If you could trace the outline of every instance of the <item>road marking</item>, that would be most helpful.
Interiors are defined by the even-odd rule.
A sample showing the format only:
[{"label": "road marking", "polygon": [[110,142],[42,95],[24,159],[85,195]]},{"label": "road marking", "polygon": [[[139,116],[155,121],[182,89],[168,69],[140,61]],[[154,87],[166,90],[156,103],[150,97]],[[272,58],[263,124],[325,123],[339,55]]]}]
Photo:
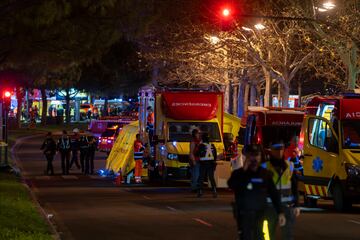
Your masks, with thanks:
[{"label": "road marking", "polygon": [[79,178],[77,176],[69,175],[62,175],[62,178],[68,180],[75,180]]},{"label": "road marking", "polygon": [[197,218],[193,218],[194,221],[195,219],[195,221],[200,223],[204,225],[209,227],[213,227],[213,225],[201,219]]},{"label": "road marking", "polygon": [[50,178],[50,176],[36,176],[35,179],[38,180],[49,180]]},{"label": "road marking", "polygon": [[360,221],[350,220],[348,220],[348,222],[355,223],[355,224],[359,224],[360,226]]},{"label": "road marking", "polygon": [[153,200],[149,197],[144,195],[143,198],[149,200]]},{"label": "road marking", "polygon": [[176,212],[178,210],[174,208],[169,206],[166,206],[166,208],[172,211]]}]

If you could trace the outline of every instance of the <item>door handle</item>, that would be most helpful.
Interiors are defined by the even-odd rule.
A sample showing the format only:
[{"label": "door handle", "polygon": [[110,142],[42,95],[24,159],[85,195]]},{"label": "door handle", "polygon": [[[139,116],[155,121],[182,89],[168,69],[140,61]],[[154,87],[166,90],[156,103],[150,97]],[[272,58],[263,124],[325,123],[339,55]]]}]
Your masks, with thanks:
[{"label": "door handle", "polygon": [[304,154],[304,156],[310,157],[314,156],[311,154]]}]

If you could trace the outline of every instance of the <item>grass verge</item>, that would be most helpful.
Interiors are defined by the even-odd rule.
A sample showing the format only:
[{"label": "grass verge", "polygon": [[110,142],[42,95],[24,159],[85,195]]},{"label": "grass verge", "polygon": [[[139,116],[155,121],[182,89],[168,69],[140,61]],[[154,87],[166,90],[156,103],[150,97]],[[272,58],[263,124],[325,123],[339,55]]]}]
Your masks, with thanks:
[{"label": "grass verge", "polygon": [[33,240],[44,240],[53,239],[48,225],[34,205],[32,199],[30,198],[28,190],[22,185],[19,178],[7,172],[1,171],[0,174],[0,239]]}]

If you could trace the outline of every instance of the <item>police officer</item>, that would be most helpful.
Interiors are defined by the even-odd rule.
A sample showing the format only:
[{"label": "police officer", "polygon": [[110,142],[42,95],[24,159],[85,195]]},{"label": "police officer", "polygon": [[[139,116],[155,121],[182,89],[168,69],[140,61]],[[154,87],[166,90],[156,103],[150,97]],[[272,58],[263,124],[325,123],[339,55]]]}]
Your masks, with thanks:
[{"label": "police officer", "polygon": [[70,148],[70,139],[67,134],[67,130],[63,130],[61,138],[59,139],[57,144],[57,148],[60,153],[61,157],[61,161],[62,173],[64,175],[68,175],[69,173],[69,169],[70,153],[71,149]]},{"label": "police officer", "polygon": [[245,161],[242,167],[233,171],[231,176],[228,182],[228,186],[234,191],[235,197],[234,214],[236,218],[237,222],[239,238],[242,240],[264,240],[264,235],[262,232],[263,227],[264,215],[267,205],[267,196],[270,196],[273,205],[279,215],[279,223],[281,226],[285,224],[285,217],[282,212],[279,193],[276,188],[272,180],[271,173],[260,166],[263,156],[261,146],[256,144],[244,146],[243,153],[245,156]]},{"label": "police officer", "polygon": [[[294,168],[293,163],[284,158],[284,150],[285,148],[283,143],[276,143],[271,146],[270,157],[270,161],[266,163],[266,167],[272,174],[272,179],[277,188],[280,193],[281,199],[281,203],[286,219],[286,225],[282,226],[281,229],[282,239],[287,240],[294,239],[293,233],[295,221],[296,217],[300,215],[300,210],[298,207],[298,198],[297,179],[296,174],[293,174]],[[277,214],[272,206],[268,206],[266,213],[266,217],[269,223],[269,229],[270,239],[275,239],[275,234],[277,218],[278,218]]]},{"label": "police officer", "polygon": [[92,136],[91,136],[87,139],[89,140],[88,147],[88,151],[86,159],[85,168],[85,174],[94,174],[94,163],[95,153],[97,149],[97,144],[96,139]]},{"label": "police officer", "polygon": [[209,143],[209,138],[208,134],[204,133],[202,137],[202,142],[199,147],[199,153],[200,173],[198,187],[198,191],[197,196],[200,197],[203,195],[203,185],[206,177],[207,175],[210,181],[211,185],[211,186],[213,193],[213,197],[215,198],[217,197],[216,184],[214,176],[214,174],[216,166],[216,162],[217,154],[216,149],[214,145]]},{"label": "police officer", "polygon": [[80,156],[80,161],[81,169],[82,173],[85,173],[85,162],[87,158],[89,146],[89,141],[87,136],[86,135],[82,135],[79,140]]},{"label": "police officer", "polygon": [[69,168],[71,169],[73,164],[75,163],[76,167],[79,169],[80,169],[80,165],[78,160],[79,142],[79,129],[77,128],[76,127],[73,131],[74,135],[71,139],[70,141],[72,157]]},{"label": "police officer", "polygon": [[50,132],[48,132],[47,136],[42,145],[41,150],[43,150],[45,156],[47,160],[47,167],[46,174],[54,175],[54,171],[52,161],[53,163],[54,156],[56,153],[56,143],[52,137],[52,133]]}]

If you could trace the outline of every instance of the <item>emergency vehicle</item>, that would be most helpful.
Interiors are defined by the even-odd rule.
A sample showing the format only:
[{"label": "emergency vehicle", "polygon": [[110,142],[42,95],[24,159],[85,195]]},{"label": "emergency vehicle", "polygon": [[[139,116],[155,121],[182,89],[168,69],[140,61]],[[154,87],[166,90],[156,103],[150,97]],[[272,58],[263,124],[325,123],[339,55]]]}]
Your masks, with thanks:
[{"label": "emergency vehicle", "polygon": [[303,152],[304,160],[303,164],[304,172],[303,180],[305,185],[305,191],[307,198],[315,204],[318,198],[333,199],[335,208],[340,211],[345,209],[351,207],[351,204],[360,200],[360,95],[356,94],[346,94],[341,96],[321,97],[314,97],[307,105],[306,116],[303,123],[299,144]]},{"label": "emergency vehicle", "polygon": [[239,151],[245,145],[253,143],[261,144],[265,149],[270,147],[272,143],[276,143],[280,141],[284,142],[285,145],[289,144],[293,138],[299,136],[304,116],[302,109],[267,107],[249,107],[246,116],[242,118],[242,126],[247,126],[240,128],[239,134]]},{"label": "emergency vehicle", "polygon": [[206,133],[210,136],[210,141],[216,148],[219,155],[217,159],[221,159],[224,151],[223,136],[223,121],[224,117],[223,106],[223,93],[214,91],[191,90],[175,89],[165,89],[143,88],[140,92],[140,106],[139,115],[140,133],[143,137],[143,139],[147,139],[149,135],[149,131],[147,121],[147,110],[149,106],[154,110],[155,122],[154,124],[152,144],[154,147],[154,156],[158,164],[159,175],[164,179],[169,177],[184,178],[188,177],[190,144],[192,139],[191,134],[193,129],[198,128],[202,133]]},{"label": "emergency vehicle", "polygon": [[109,154],[115,142],[117,137],[118,137],[119,133],[123,127],[123,125],[115,125],[111,127],[106,129],[100,136],[98,139],[98,147],[99,151],[108,153]]},{"label": "emergency vehicle", "polygon": [[137,116],[115,116],[117,117],[111,116],[113,117],[103,117],[98,120],[93,118],[90,122],[88,129],[94,136],[99,137],[109,128],[111,128],[115,126],[119,126],[121,128],[125,125],[126,125],[136,120],[137,120]]}]

